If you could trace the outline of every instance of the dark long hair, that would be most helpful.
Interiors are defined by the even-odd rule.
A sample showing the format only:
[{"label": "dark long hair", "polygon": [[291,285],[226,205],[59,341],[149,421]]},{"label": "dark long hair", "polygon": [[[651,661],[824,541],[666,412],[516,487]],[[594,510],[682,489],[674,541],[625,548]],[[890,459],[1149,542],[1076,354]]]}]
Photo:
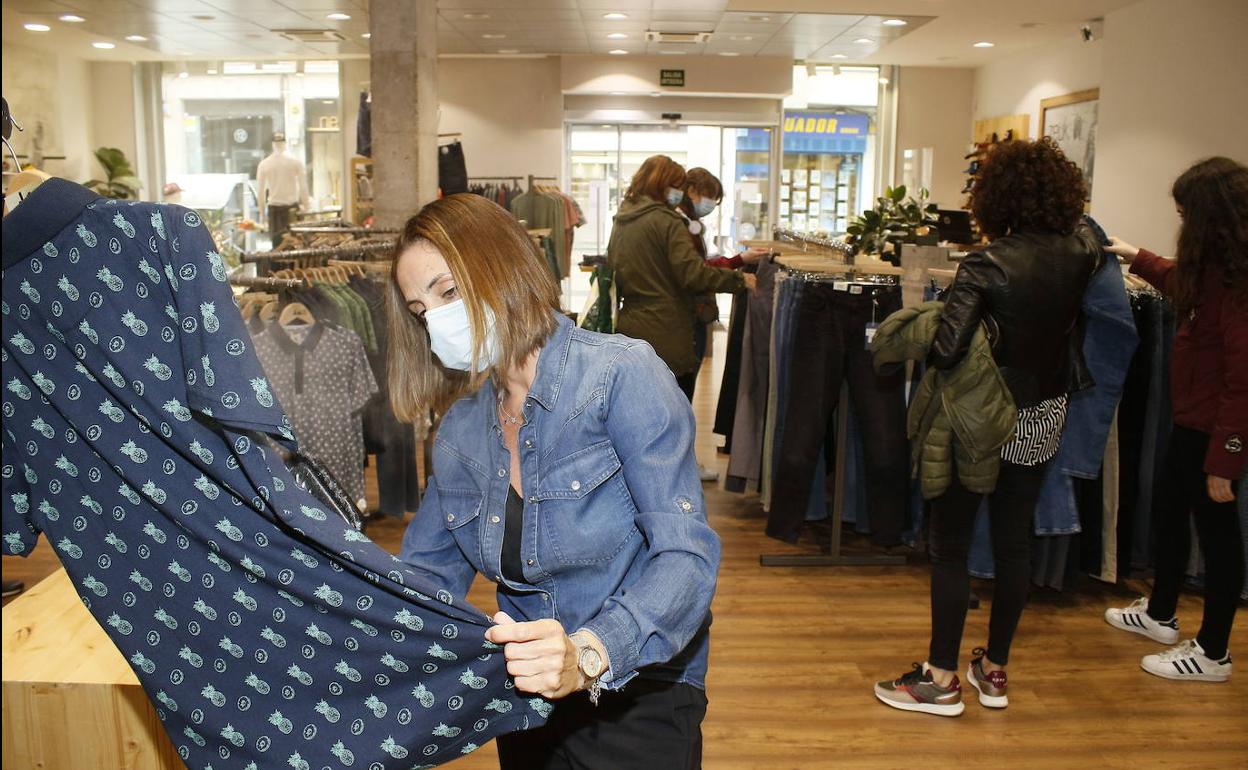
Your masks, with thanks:
[{"label": "dark long hair", "polygon": [[1011,233],[1034,231],[1067,234],[1072,232],[1083,214],[1086,189],[1082,173],[1051,138],[1044,137],[1036,141],[1012,140],[995,145],[981,162],[971,195],[971,209],[981,231],[993,240]]},{"label": "dark long hair", "polygon": [[1206,270],[1212,267],[1219,269],[1233,300],[1248,306],[1248,167],[1226,157],[1213,157],[1198,162],[1178,177],[1172,188],[1172,196],[1182,211],[1183,221],[1178,240],[1177,267],[1170,289],[1177,311],[1185,316],[1198,305],[1200,287]]}]

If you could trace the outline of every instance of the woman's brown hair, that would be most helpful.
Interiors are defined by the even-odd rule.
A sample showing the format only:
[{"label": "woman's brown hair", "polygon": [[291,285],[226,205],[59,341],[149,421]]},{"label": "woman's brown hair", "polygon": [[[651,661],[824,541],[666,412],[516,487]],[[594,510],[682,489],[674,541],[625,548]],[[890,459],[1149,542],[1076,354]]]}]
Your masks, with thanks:
[{"label": "woman's brown hair", "polygon": [[560,310],[558,289],[548,267],[530,237],[515,218],[493,202],[475,194],[457,194],[430,203],[407,221],[396,243],[386,310],[389,323],[388,380],[394,413],[405,422],[415,422],[430,409],[445,411],[454,401],[479,387],[490,372],[474,374],[444,368],[434,358],[425,324],[410,311],[396,279],[399,262],[411,247],[424,241],[444,256],[467,310],[474,344],[474,360],[481,360],[486,337],[487,307],[494,314],[500,354],[493,373],[520,365],[547,340],[556,328],[556,315]]},{"label": "woman's brown hair", "polygon": [[721,201],[723,197],[723,187],[721,181],[707,169],[700,167],[695,167],[688,171],[686,177],[685,190],[691,189],[695,191],[702,197],[708,198],[717,202]]},{"label": "woman's brown hair", "polygon": [[656,155],[646,159],[632,178],[625,195],[625,201],[634,202],[644,196],[661,203],[665,202],[667,189],[672,188],[684,190],[686,182],[686,173],[683,167],[666,155]]},{"label": "woman's brown hair", "polygon": [[1013,140],[994,145],[981,163],[971,196],[971,209],[981,231],[994,240],[1013,232],[1036,231],[1070,234],[1082,218],[1087,192],[1082,173],[1051,138],[1045,137],[1037,141]]},{"label": "woman's brown hair", "polygon": [[1248,167],[1227,157],[1213,157],[1197,163],[1177,178],[1172,187],[1172,196],[1182,211],[1183,221],[1178,240],[1177,269],[1168,287],[1179,315],[1184,317],[1199,304],[1199,292],[1207,267],[1218,267],[1233,300],[1248,307]]}]

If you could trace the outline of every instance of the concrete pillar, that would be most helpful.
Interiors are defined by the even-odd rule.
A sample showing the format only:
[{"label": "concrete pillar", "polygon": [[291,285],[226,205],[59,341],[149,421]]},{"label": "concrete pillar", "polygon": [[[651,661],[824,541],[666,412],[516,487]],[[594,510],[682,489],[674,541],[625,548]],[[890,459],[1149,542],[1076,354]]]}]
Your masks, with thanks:
[{"label": "concrete pillar", "polygon": [[380,227],[398,228],[423,205],[436,198],[438,187],[437,160],[437,0],[371,0],[369,6],[371,39],[370,79],[372,96],[372,135],[376,224]]}]

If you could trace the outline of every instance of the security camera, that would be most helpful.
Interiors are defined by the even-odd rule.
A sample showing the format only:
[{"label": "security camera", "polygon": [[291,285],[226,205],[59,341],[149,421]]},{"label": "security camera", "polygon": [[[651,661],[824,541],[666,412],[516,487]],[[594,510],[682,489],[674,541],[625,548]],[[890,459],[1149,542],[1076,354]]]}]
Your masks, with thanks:
[{"label": "security camera", "polygon": [[1103,36],[1103,32],[1104,24],[1103,19],[1093,19],[1082,26],[1080,30],[1080,37],[1083,42],[1092,42],[1099,39]]},{"label": "security camera", "polygon": [[1082,39],[1085,42],[1091,42],[1094,38],[1093,30],[1089,25],[1083,25],[1080,30]]}]

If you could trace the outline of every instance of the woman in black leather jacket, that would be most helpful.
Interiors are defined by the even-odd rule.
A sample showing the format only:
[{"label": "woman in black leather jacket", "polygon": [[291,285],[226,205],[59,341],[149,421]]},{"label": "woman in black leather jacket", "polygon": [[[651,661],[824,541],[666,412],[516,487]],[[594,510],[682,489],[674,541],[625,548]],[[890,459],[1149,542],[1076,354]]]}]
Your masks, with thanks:
[{"label": "woman in black leather jacket", "polygon": [[[1083,294],[1101,259],[1099,245],[1089,230],[1080,224],[1086,192],[1081,172],[1048,137],[1035,142],[1014,141],[995,146],[984,160],[972,194],[972,209],[981,229],[993,242],[964,259],[950,289],[928,362],[945,370],[961,362],[981,321],[986,325],[996,362],[1020,411],[1016,438],[1004,447],[996,491],[988,497],[996,577],[987,650],[977,650],[966,674],[984,706],[1003,709],[1007,704],[1005,668],[1012,638],[1027,599],[1030,576],[1030,537],[1035,507],[1048,462],[1056,454],[1065,422],[1067,395],[1091,384],[1082,357],[1078,322]],[[875,694],[884,702],[899,709],[953,716],[962,713],[961,690],[956,672],[969,595],[967,558],[974,522],[982,497],[963,489],[955,474],[949,491],[931,501],[929,542],[932,564],[932,634],[928,662],[897,680],[878,683]]]}]

